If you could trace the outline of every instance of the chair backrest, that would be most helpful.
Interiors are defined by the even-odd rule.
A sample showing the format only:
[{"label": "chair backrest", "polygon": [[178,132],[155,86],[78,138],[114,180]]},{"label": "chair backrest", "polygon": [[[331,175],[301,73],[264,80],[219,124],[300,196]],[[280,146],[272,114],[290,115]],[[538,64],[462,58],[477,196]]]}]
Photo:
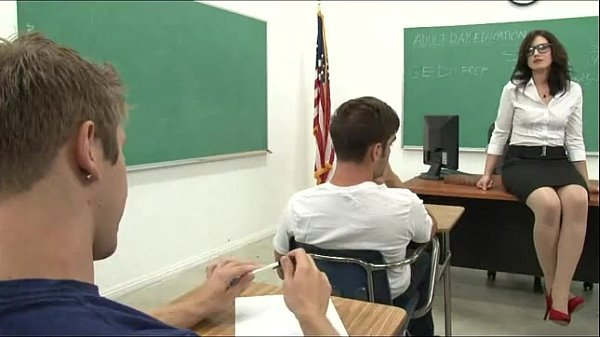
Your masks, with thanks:
[{"label": "chair backrest", "polygon": [[[308,253],[325,256],[345,258],[350,260],[338,260],[334,261],[316,258],[314,259],[318,268],[328,276],[329,281],[332,285],[333,295],[341,297],[385,304],[392,304],[390,288],[386,270],[372,270],[366,265],[354,260],[359,260],[367,263],[376,264],[385,264],[382,254],[378,251],[370,250],[336,250],[324,249],[308,244],[297,242],[293,236],[290,240],[290,249],[302,248]],[[372,274],[373,295],[372,299],[369,295],[369,274]]]}]

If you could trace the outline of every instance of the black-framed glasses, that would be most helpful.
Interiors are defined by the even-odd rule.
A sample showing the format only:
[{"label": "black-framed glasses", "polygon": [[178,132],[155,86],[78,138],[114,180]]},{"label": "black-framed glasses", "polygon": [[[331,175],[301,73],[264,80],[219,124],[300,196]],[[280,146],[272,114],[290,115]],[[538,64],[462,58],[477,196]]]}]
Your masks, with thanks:
[{"label": "black-framed glasses", "polygon": [[544,43],[529,47],[527,50],[527,54],[531,57],[534,53],[537,48],[538,53],[543,54],[547,53],[550,49],[551,45],[550,43]]}]

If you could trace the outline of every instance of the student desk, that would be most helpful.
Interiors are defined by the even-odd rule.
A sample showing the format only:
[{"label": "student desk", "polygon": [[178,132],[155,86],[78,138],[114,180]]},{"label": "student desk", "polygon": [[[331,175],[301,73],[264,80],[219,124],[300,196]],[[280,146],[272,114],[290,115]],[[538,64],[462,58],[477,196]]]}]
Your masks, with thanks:
[{"label": "student desk", "polygon": [[443,260],[436,281],[439,281],[443,276],[444,280],[444,301],[445,335],[452,336],[451,327],[451,281],[450,270],[451,266],[450,237],[450,233],[465,210],[464,207],[443,205],[425,204],[426,209],[437,220],[437,232],[441,237],[441,243],[440,260]]},{"label": "student desk", "polygon": [[[405,182],[404,186],[420,196],[426,203],[464,206],[465,212],[450,235],[452,242],[452,265],[461,267],[537,276],[542,275],[535,252],[533,242],[533,214],[528,207],[506,192],[501,182],[500,176],[494,176],[494,184],[491,190],[485,191],[479,189],[475,186],[476,176],[464,176],[464,179],[472,179],[470,183],[461,185],[440,181],[421,180],[417,177]],[[599,274],[598,227],[598,194],[591,194],[589,203],[587,233],[581,258],[574,276],[575,280],[592,283],[598,283]]]},{"label": "student desk", "polygon": [[[406,312],[401,308],[380,304],[337,297],[332,297],[332,300],[349,335],[394,335],[401,327],[406,317]],[[202,336],[235,335],[235,311],[232,307],[231,309],[217,316],[199,323],[193,330]],[[240,296],[252,296],[282,294],[282,288],[277,286],[264,283],[253,282]]]}]

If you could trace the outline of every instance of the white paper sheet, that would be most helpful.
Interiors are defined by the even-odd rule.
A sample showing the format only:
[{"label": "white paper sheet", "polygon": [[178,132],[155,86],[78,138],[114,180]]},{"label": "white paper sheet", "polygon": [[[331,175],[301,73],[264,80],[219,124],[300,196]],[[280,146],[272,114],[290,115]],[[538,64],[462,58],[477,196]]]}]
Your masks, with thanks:
[{"label": "white paper sheet", "polygon": [[[235,301],[235,336],[303,336],[299,323],[292,312],[286,306],[282,295],[268,295],[264,296],[238,297]],[[347,332],[343,324],[335,307],[330,299],[326,315],[333,326],[342,336],[348,336]]]}]

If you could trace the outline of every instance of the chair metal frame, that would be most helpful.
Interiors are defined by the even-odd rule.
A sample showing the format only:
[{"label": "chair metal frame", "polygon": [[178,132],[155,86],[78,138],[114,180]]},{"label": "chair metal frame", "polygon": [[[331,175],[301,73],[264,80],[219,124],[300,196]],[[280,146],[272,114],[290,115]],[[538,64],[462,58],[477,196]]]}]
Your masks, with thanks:
[{"label": "chair metal frame", "polygon": [[374,295],[373,272],[378,271],[384,271],[401,266],[413,264],[425,249],[430,242],[432,246],[431,267],[429,278],[429,284],[427,300],[426,304],[420,308],[416,308],[413,315],[407,319],[419,318],[425,315],[431,308],[433,301],[434,293],[436,284],[439,280],[438,264],[439,256],[439,240],[434,236],[431,241],[419,245],[412,255],[402,260],[383,264],[375,264],[363,261],[359,259],[325,255],[315,254],[310,254],[314,259],[338,263],[349,263],[358,265],[364,269],[367,277],[368,302],[374,302]]}]

